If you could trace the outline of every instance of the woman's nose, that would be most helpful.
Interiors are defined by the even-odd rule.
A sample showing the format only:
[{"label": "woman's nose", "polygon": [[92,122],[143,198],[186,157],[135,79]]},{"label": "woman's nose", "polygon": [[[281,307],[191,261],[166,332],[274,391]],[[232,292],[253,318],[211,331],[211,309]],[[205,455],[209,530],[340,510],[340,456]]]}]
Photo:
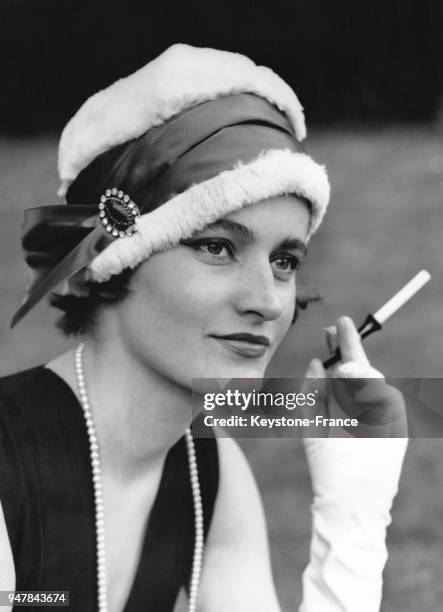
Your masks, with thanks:
[{"label": "woman's nose", "polygon": [[254,313],[267,320],[273,320],[278,318],[283,313],[283,305],[280,293],[276,285],[276,280],[268,261],[265,266],[248,267],[243,273],[239,284],[240,288],[237,295],[237,309],[241,314]]}]

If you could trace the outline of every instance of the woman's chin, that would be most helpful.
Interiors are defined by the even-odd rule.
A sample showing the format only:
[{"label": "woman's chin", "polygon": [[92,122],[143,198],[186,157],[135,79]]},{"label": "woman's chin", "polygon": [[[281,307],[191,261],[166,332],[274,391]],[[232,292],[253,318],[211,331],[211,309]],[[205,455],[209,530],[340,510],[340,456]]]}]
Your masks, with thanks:
[{"label": "woman's chin", "polygon": [[209,368],[205,371],[204,379],[228,380],[246,378],[263,378],[267,364],[261,364],[257,363],[255,364],[248,364],[240,365]]},{"label": "woman's chin", "polygon": [[208,392],[209,387],[215,386],[216,388],[223,387],[233,379],[263,379],[269,362],[267,355],[256,358],[243,358],[235,354],[229,355],[215,355],[211,352],[193,366],[192,373],[188,371],[189,381],[194,392]]}]

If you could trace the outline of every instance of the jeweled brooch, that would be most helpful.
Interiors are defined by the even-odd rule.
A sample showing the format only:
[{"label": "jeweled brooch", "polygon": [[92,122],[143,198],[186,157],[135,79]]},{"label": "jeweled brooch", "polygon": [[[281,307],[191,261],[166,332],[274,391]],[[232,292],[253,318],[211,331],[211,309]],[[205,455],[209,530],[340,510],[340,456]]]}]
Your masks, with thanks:
[{"label": "jeweled brooch", "polygon": [[140,215],[140,211],[136,204],[122,191],[115,187],[106,190],[105,194],[101,196],[98,207],[100,220],[105,229],[115,237],[120,237],[131,236],[135,230],[135,220]]}]

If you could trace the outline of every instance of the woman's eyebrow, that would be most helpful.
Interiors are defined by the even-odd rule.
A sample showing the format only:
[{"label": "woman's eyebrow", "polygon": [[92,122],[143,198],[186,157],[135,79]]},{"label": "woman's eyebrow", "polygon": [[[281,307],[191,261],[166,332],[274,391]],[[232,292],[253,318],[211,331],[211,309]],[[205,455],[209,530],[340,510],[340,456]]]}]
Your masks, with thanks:
[{"label": "woman's eyebrow", "polygon": [[218,220],[205,226],[204,230],[208,229],[212,229],[221,228],[226,230],[230,230],[239,233],[243,237],[250,242],[255,241],[255,236],[254,232],[244,225],[235,221],[229,220],[231,219],[222,218]]},{"label": "woman's eyebrow", "polygon": [[306,256],[308,249],[306,244],[301,240],[297,238],[285,238],[280,244],[278,248],[288,250],[300,250],[303,257]]},{"label": "woman's eyebrow", "polygon": [[[250,242],[254,241],[256,237],[253,231],[244,225],[240,223],[226,218],[222,218],[206,226],[203,230],[220,228],[233,231],[238,233],[248,241]],[[307,250],[307,245],[301,240],[297,238],[289,237],[282,240],[282,241],[277,248],[290,250],[293,249],[300,250],[305,257]]]}]

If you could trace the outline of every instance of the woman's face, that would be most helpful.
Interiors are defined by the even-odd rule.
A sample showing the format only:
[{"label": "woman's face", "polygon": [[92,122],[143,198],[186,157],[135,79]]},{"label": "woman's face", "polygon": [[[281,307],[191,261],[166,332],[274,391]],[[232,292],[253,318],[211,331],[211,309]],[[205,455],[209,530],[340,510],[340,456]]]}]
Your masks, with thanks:
[{"label": "woman's face", "polygon": [[310,217],[306,204],[294,196],[270,199],[228,215],[177,246],[152,256],[140,265],[131,278],[129,296],[116,307],[118,334],[128,351],[150,369],[180,385],[191,388],[193,378],[262,378],[271,358],[290,326],[294,313],[296,294],[296,269],[303,259]]}]

